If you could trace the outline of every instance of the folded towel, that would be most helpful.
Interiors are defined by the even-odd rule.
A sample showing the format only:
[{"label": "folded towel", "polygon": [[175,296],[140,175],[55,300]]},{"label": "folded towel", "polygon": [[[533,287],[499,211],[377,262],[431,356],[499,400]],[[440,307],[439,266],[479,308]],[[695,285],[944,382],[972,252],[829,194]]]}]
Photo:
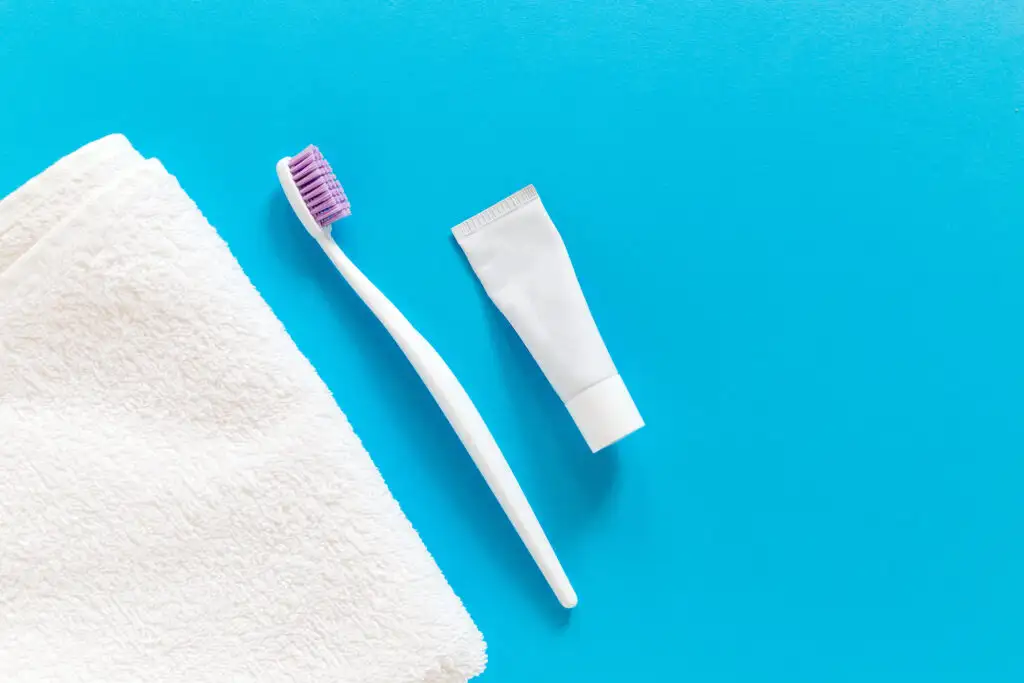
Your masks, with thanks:
[{"label": "folded towel", "polygon": [[0,678],[7,683],[25,681],[213,681],[462,682],[482,671],[486,657],[482,637],[413,530],[329,392],[247,279],[216,232],[157,160],[143,160],[120,135],[90,144],[61,161],[0,203]]}]

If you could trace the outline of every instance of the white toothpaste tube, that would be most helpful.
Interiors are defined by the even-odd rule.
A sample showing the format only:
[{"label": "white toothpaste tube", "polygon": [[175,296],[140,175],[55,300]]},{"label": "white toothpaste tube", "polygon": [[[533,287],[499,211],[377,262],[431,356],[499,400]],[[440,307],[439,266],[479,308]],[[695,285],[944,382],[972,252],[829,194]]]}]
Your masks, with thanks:
[{"label": "white toothpaste tube", "polygon": [[591,450],[595,452],[619,440],[643,426],[644,422],[612,360],[590,311],[564,244],[533,186],[529,186],[455,227],[453,233],[489,296],[515,329],[566,406]]}]

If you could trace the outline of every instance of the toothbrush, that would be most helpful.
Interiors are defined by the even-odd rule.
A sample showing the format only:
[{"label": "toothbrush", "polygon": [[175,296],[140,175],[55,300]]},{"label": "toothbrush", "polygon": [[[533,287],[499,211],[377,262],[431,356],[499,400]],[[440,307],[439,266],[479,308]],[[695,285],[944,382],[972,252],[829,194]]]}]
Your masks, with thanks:
[{"label": "toothbrush", "polygon": [[440,356],[395,307],[350,260],[333,239],[331,229],[333,223],[351,215],[350,204],[330,165],[316,147],[311,145],[295,156],[281,159],[276,168],[280,183],[293,210],[310,235],[314,238],[348,283],[389,332],[415,369],[457,434],[563,607],[572,609],[577,603],[577,596],[513,473],[482,418],[458,380]]}]

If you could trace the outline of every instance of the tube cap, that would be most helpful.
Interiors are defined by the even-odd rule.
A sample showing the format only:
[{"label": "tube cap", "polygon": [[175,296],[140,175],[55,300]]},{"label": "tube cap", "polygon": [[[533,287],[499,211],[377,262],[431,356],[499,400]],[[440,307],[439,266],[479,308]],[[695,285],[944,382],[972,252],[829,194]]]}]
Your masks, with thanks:
[{"label": "tube cap", "polygon": [[569,401],[566,406],[592,451],[596,452],[621,439],[644,426],[644,422],[620,375],[616,374],[587,389]]}]

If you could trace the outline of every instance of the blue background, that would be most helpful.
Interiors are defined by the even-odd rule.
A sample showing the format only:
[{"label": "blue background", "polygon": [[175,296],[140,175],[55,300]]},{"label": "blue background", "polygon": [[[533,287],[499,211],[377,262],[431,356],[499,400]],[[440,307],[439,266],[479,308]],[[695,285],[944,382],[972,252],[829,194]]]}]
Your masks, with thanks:
[{"label": "blue background", "polygon": [[[1024,677],[1024,460],[1024,323],[1024,232],[1024,4],[986,0],[611,1],[341,0],[78,2],[0,0],[0,193],[7,193],[55,159],[93,138],[118,130],[178,176],[336,395],[406,511],[489,640],[491,662],[483,681],[1016,681]],[[649,426],[618,446],[592,456],[529,355],[480,288],[447,230],[531,181],[537,185],[569,248],[599,326]],[[313,141],[323,148],[352,199],[355,215],[339,228],[341,245],[451,363],[502,445],[581,595],[572,616],[559,609],[446,422],[398,350],[293,220],[275,182],[274,162]]]}]

